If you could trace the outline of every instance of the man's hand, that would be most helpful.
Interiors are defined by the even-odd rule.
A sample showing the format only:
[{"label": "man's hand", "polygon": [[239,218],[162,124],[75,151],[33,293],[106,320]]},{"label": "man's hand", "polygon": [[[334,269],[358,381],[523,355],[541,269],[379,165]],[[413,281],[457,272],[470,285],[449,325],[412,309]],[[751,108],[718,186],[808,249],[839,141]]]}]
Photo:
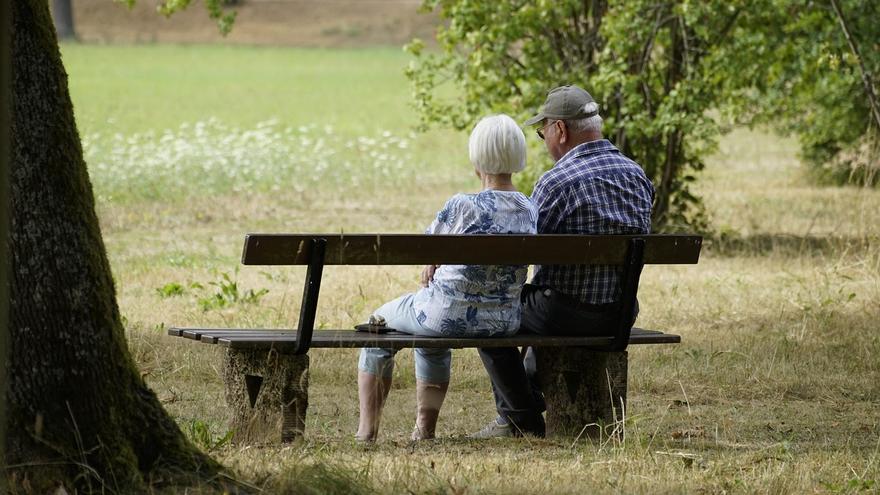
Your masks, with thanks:
[{"label": "man's hand", "polygon": [[420,282],[422,287],[428,287],[430,281],[432,281],[436,270],[441,265],[426,265],[422,271],[421,278]]}]

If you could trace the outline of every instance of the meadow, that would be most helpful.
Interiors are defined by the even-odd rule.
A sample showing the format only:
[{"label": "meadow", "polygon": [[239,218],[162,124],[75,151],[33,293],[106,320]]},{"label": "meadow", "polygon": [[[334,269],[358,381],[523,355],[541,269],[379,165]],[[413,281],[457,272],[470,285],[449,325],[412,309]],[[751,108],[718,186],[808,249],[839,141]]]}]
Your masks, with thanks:
[{"label": "meadow", "polygon": [[[475,351],[455,351],[450,393],[440,418],[439,441],[411,444],[415,392],[411,353],[401,352],[378,444],[366,448],[352,442],[357,419],[356,350],[322,350],[312,353],[311,399],[305,440],[284,446],[233,445],[223,441],[227,431],[218,349],[165,336],[166,326],[292,326],[297,319],[303,269],[238,266],[242,238],[246,232],[419,232],[451,193],[475,191],[478,186],[467,163],[467,135],[443,130],[414,133],[417,119],[402,70],[409,61],[400,50],[385,48],[338,50],[209,46],[110,46],[64,45],[62,51],[130,348],[141,372],[186,433],[249,484],[268,493],[584,493],[877,493],[880,487],[880,194],[876,189],[814,187],[803,174],[795,142],[764,129],[738,129],[726,136],[697,183],[715,229],[697,266],[645,268],[641,285],[639,326],[680,333],[682,345],[631,349],[629,405],[624,438],[598,440],[518,439],[477,442],[463,438],[495,416],[489,384]],[[316,322],[320,328],[348,328],[384,301],[416,287],[418,267],[340,268],[327,269]],[[538,143],[532,143],[529,160],[546,160]]]}]

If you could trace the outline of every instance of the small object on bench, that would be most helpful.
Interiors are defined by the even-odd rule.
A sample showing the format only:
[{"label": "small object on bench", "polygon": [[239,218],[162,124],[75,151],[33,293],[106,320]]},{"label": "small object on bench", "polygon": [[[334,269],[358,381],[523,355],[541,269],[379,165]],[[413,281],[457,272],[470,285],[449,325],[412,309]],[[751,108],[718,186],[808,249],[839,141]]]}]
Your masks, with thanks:
[{"label": "small object on bench", "polygon": [[381,315],[370,315],[368,323],[364,324],[355,325],[355,330],[359,332],[365,332],[379,334],[383,334],[391,332],[396,332],[396,330],[387,326],[386,321]]},{"label": "small object on bench", "polygon": [[[541,384],[547,399],[547,435],[597,435],[604,426],[612,435],[625,415],[629,345],[679,343],[679,335],[630,327],[643,264],[697,264],[703,238],[689,235],[442,235],[324,234],[282,235],[248,234],[241,262],[246,265],[308,265],[298,328],[294,329],[169,329],[168,334],[227,347],[224,375],[227,401],[233,411],[232,427],[237,441],[259,441],[269,435],[286,443],[303,434],[308,403],[308,350],[312,348],[388,347],[393,348],[463,348],[535,346]],[[366,324],[368,331],[322,330],[312,335],[323,267],[327,265],[423,265],[427,264],[571,264],[616,265],[620,271],[621,305],[615,334],[607,336],[518,335],[492,338],[448,338],[413,336],[379,325],[378,319]]]}]

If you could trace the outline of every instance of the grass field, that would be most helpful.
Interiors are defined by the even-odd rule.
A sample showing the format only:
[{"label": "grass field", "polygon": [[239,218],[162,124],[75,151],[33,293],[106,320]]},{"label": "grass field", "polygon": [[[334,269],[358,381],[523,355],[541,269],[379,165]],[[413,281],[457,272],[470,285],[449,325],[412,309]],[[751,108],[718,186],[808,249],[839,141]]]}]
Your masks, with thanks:
[{"label": "grass field", "polygon": [[[698,185],[719,235],[709,243],[698,266],[646,268],[642,281],[640,326],[680,332],[682,345],[631,349],[629,410],[625,441],[579,442],[525,439],[473,443],[462,438],[494,417],[489,383],[474,351],[455,351],[451,390],[441,417],[440,440],[420,446],[408,443],[415,405],[411,353],[401,352],[379,444],[366,449],[352,442],[357,416],[355,350],[322,350],[312,354],[311,404],[305,441],[284,447],[221,445],[211,452],[244,480],[269,492],[522,493],[681,493],[875,493],[880,491],[880,252],[880,190],[812,187],[802,176],[794,142],[763,131],[738,130],[725,138]],[[291,326],[297,316],[303,270],[237,267],[241,239],[249,231],[417,232],[451,194],[477,188],[467,166],[466,135],[438,130],[417,136],[409,131],[417,119],[408,106],[409,88],[401,73],[407,56],[392,49],[335,50],[191,46],[63,46],[63,53],[85,150],[98,198],[99,214],[133,354],[145,377],[184,430],[205,447],[226,433],[218,350],[164,336],[163,326]],[[383,302],[416,286],[417,267],[327,269],[317,323],[323,328],[348,327]],[[212,303],[226,276],[235,281],[238,294],[269,290],[253,302]]]}]

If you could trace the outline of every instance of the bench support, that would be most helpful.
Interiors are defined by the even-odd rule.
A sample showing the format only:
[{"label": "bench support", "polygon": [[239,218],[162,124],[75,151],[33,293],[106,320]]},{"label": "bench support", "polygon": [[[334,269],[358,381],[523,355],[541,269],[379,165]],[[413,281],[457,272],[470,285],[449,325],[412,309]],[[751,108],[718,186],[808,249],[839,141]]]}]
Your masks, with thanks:
[{"label": "bench support", "polygon": [[289,442],[303,435],[308,404],[308,378],[309,355],[281,354],[273,350],[249,350],[227,349],[223,372],[226,389],[226,401],[232,412],[231,428],[235,431],[233,440],[238,443]]},{"label": "bench support", "polygon": [[547,436],[584,437],[598,438],[610,435],[622,435],[627,391],[627,351],[595,351],[582,348],[536,348],[536,355],[538,372],[547,407],[546,416]]},{"label": "bench support", "polygon": [[307,245],[309,263],[306,275],[297,331],[297,337],[293,353],[300,355],[306,355],[310,348],[312,338],[325,257],[327,240],[322,238],[313,238]]}]

